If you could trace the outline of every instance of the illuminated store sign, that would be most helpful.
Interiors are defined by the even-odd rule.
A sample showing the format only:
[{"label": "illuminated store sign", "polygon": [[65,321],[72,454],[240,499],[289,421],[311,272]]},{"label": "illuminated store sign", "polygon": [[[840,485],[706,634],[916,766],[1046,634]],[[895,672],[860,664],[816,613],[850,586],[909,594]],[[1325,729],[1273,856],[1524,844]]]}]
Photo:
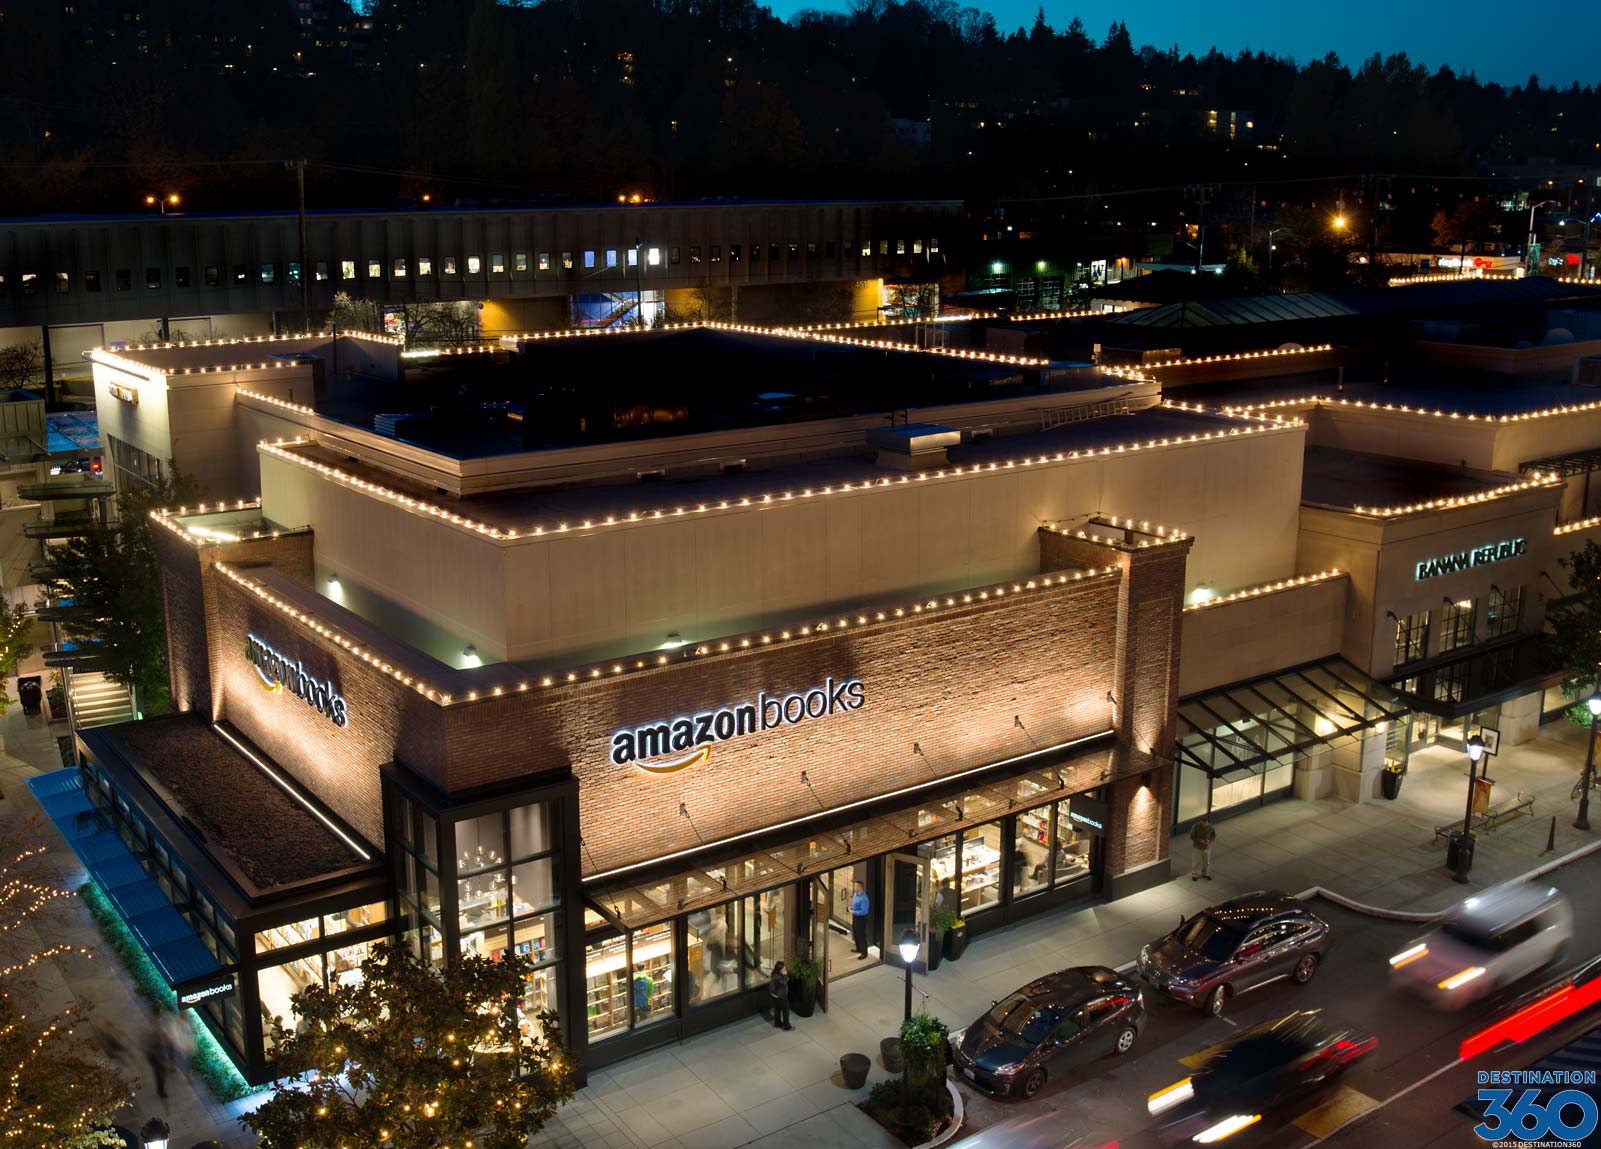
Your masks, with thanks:
[{"label": "illuminated store sign", "polygon": [[610,758],[614,765],[633,763],[649,773],[670,773],[705,760],[715,743],[812,719],[860,709],[865,703],[865,686],[860,679],[837,680],[829,677],[821,686],[780,697],[760,691],[755,700],[618,731],[612,735]]},{"label": "illuminated store sign", "polygon": [[339,727],[345,727],[347,720],[346,701],[330,683],[320,680],[307,672],[299,660],[284,656],[263,640],[252,633],[247,635],[246,657],[255,670],[265,689],[274,693],[282,693],[285,689],[301,698]]},{"label": "illuminated store sign", "polygon": [[1526,538],[1516,538],[1419,562],[1416,566],[1415,579],[1419,581],[1526,554]]},{"label": "illuminated store sign", "polygon": [[207,978],[184,983],[174,988],[179,1008],[193,1008],[208,999],[234,993],[235,985],[233,974],[227,970]]}]

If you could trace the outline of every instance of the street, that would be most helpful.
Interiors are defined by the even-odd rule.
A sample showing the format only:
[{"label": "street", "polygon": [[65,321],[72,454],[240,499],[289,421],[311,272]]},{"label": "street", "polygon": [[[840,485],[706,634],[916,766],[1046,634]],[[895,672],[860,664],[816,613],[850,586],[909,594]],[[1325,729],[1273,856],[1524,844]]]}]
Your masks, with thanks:
[{"label": "street", "polygon": [[[1457,1063],[1460,1042],[1506,1012],[1508,1000],[1546,978],[1545,973],[1460,1013],[1438,1012],[1390,987],[1387,959],[1421,931],[1421,927],[1355,914],[1319,898],[1312,907],[1331,924],[1334,941],[1327,962],[1305,988],[1283,979],[1233,1001],[1224,1019],[1212,1019],[1145,986],[1148,1023],[1132,1054],[1087,1066],[1068,1079],[1050,1081],[1032,1103],[991,1099],[962,1084],[969,1121],[984,1130],[966,1143],[980,1149],[1062,1149],[1115,1144],[1130,1149],[1162,1145],[1145,1108],[1147,1095],[1184,1077],[1200,1053],[1240,1028],[1299,1009],[1321,1008],[1379,1037],[1377,1050],[1353,1066],[1343,1079],[1293,1112],[1270,1115],[1237,1142],[1303,1149],[1308,1146],[1462,1146],[1482,1143],[1471,1133],[1475,1120],[1452,1107],[1474,1096],[1476,1070],[1521,1068],[1596,1026],[1601,1011],[1593,1009],[1520,1046]],[[1589,895],[1601,877],[1601,854],[1593,854],[1547,877],[1574,902],[1576,937],[1564,968],[1601,952],[1601,916]]]}]

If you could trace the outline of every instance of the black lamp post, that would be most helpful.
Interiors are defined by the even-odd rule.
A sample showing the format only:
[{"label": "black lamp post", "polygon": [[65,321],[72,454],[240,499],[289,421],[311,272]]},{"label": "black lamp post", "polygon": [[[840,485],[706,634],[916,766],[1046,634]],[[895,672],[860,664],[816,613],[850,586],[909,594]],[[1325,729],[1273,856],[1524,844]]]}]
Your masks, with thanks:
[{"label": "black lamp post", "polygon": [[170,1137],[170,1128],[167,1123],[158,1117],[152,1117],[142,1128],[140,1132],[140,1138],[146,1149],[167,1149]]},{"label": "black lamp post", "polygon": [[1587,745],[1587,751],[1577,816],[1573,824],[1575,828],[1587,831],[1591,828],[1588,820],[1589,806],[1589,795],[1594,773],[1594,747],[1597,730],[1597,723],[1601,716],[1601,691],[1593,694],[1586,701],[1591,717],[1591,723]]},{"label": "black lamp post", "polygon": [[905,1002],[901,1056],[903,1061],[901,1120],[904,1125],[909,1119],[910,1097],[909,1060],[904,1045],[905,1023],[912,1019],[912,980],[913,966],[917,959],[921,946],[916,930],[908,927],[898,941],[897,947],[905,968]]},{"label": "black lamp post", "polygon": [[1466,740],[1466,751],[1470,762],[1468,794],[1462,832],[1458,842],[1457,863],[1453,877],[1459,883],[1467,883],[1472,860],[1473,837],[1471,827],[1478,764],[1487,748],[1480,735],[1474,734]]}]

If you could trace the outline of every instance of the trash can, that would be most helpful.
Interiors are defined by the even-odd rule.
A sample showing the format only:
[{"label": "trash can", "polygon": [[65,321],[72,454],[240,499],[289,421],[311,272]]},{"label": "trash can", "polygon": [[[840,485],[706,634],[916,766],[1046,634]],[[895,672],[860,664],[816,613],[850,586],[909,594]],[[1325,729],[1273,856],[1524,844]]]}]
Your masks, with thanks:
[{"label": "trash can", "polygon": [[841,1072],[845,1088],[854,1090],[862,1088],[865,1084],[871,1067],[871,1061],[866,1055],[854,1052],[843,1055],[840,1059]]},{"label": "trash can", "polygon": [[[1475,840],[1471,836],[1464,838],[1463,831],[1455,830],[1449,834],[1446,861],[1446,868],[1454,873],[1464,866],[1471,867],[1475,848]],[[1461,856],[1464,850],[1466,851],[1465,859]]]}]

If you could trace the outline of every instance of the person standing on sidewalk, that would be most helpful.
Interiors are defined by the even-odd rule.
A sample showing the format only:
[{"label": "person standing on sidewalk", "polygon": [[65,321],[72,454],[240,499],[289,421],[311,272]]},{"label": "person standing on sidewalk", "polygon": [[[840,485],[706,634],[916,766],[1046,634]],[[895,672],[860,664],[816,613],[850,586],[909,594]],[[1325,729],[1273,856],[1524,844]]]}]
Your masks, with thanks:
[{"label": "person standing on sidewalk", "polygon": [[159,1018],[151,1026],[145,1043],[144,1052],[154,1077],[158,1097],[163,1100],[167,1099],[166,1077],[175,1070],[176,1050],[167,1028]]},{"label": "person standing on sidewalk", "polygon": [[790,1022],[788,992],[788,982],[787,970],[784,962],[780,961],[775,964],[770,981],[770,992],[774,1026],[784,1030],[793,1030]]},{"label": "person standing on sidewalk", "polygon": [[870,901],[862,881],[856,881],[850,901],[850,910],[852,922],[852,935],[858,960],[868,959],[868,925],[871,908]]},{"label": "person standing on sidewalk", "polygon": [[1210,872],[1210,850],[1217,837],[1216,829],[1210,824],[1208,815],[1203,813],[1200,818],[1191,828],[1190,837],[1192,844],[1192,857],[1190,873],[1192,881],[1201,879],[1212,880]]}]

